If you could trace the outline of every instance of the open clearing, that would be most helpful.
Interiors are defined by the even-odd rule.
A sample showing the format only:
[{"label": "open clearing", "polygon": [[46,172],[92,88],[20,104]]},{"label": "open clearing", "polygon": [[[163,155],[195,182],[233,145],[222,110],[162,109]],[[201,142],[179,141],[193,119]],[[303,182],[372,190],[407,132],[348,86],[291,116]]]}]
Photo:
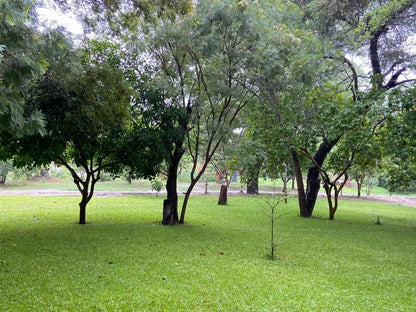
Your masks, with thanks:
[{"label": "open clearing", "polygon": [[[196,196],[191,199],[185,226],[160,226],[162,197],[143,195],[139,196],[99,197],[93,199],[87,210],[87,225],[76,224],[78,198],[73,196],[1,196],[0,204],[0,311],[7,311],[411,311],[416,310],[414,295],[416,288],[416,209],[395,205],[359,200],[343,200],[334,221],[329,222],[325,199],[319,199],[313,219],[299,218],[296,199],[291,198],[288,204],[280,204],[278,209],[282,216],[277,220],[276,236],[278,257],[275,261],[267,260],[267,247],[270,243],[270,222],[265,211],[267,205],[263,198],[240,196],[230,197],[228,206],[217,206],[215,196]],[[374,224],[378,217],[383,225]]]}]

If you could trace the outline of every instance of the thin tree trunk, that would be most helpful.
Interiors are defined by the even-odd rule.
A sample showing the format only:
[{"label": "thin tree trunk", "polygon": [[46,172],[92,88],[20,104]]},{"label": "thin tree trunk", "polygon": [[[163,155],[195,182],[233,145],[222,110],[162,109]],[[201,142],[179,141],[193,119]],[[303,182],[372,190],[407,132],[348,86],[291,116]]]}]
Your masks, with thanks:
[{"label": "thin tree trunk", "polygon": [[191,193],[198,180],[199,179],[193,179],[190,184],[185,194],[183,203],[182,205],[181,214],[179,222],[180,224],[184,224],[184,220],[186,212],[187,204],[189,200]]}]

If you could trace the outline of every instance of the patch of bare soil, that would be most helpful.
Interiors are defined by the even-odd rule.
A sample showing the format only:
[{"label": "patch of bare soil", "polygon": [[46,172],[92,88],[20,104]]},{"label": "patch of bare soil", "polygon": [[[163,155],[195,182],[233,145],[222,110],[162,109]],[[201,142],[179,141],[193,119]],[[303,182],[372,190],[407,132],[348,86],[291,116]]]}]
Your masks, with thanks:
[{"label": "patch of bare soil", "polygon": [[[416,208],[416,197],[404,196],[380,196],[366,195],[358,198],[354,195],[342,195],[339,199],[351,199],[373,201],[394,204]],[[66,191],[50,189],[36,189],[12,190],[2,189],[0,186],[0,195],[18,195],[41,196],[80,196],[79,191]],[[95,191],[93,196],[122,196],[133,195],[156,194],[154,191]],[[192,195],[207,196],[218,196],[220,191],[210,191],[206,195],[202,187],[201,189],[195,189]],[[236,190],[227,192],[229,196],[238,195],[242,195],[246,194]],[[158,196],[163,196],[165,192],[160,192]]]},{"label": "patch of bare soil", "polygon": [[362,196],[361,198],[357,198],[356,196],[343,195],[341,198],[355,199],[360,200],[364,200],[380,202],[392,204],[396,204],[404,206],[412,207],[416,208],[416,197],[404,196],[376,196],[370,195]]}]

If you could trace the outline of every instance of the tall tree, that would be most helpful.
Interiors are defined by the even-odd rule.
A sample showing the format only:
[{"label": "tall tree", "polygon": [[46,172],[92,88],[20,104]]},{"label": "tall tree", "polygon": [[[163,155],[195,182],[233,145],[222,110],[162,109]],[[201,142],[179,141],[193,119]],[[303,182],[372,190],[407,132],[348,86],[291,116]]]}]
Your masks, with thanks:
[{"label": "tall tree", "polygon": [[[305,14],[304,21],[311,29],[315,29],[317,34],[323,39],[330,38],[335,47],[331,49],[329,44],[323,57],[337,60],[346,67],[345,72],[349,73],[352,96],[355,101],[366,101],[366,109],[362,110],[360,114],[368,114],[367,109],[384,98],[384,92],[402,85],[413,80],[405,78],[405,72],[408,71],[415,59],[415,54],[408,47],[409,38],[415,33],[416,25],[413,17],[416,1],[331,1],[317,0],[315,1],[292,1],[300,5]],[[305,209],[307,217],[312,214],[315,198],[320,186],[319,171],[316,166],[312,166],[308,172]],[[322,142],[315,154],[317,164],[321,166],[338,142],[339,138]],[[367,56],[370,73],[367,77],[360,75],[360,71],[349,58],[360,55],[363,64]],[[368,101],[373,98],[373,105]],[[368,94],[362,94],[364,90]]]},{"label": "tall tree", "polygon": [[[173,218],[173,222],[184,222],[187,204],[193,188],[204,172],[218,147],[232,129],[237,115],[253,95],[250,89],[251,59],[258,36],[252,25],[252,17],[242,8],[237,8],[233,2],[216,3],[201,1],[190,16],[174,24],[165,24],[152,35],[148,48],[149,53],[155,60],[155,65],[162,69],[155,80],[164,85],[170,99],[168,103],[182,108],[187,115],[178,126],[184,136],[176,143],[169,161],[168,178],[166,186],[169,200],[177,207],[177,194],[176,185],[178,165],[186,149],[192,159],[191,182],[184,199],[180,219]],[[197,170],[201,164],[201,170]]]}]

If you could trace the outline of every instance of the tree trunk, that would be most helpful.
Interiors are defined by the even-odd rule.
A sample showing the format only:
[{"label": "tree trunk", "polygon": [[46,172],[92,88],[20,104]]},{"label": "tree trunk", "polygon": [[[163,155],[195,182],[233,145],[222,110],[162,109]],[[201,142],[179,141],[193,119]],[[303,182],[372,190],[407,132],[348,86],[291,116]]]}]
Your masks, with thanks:
[{"label": "tree trunk", "polygon": [[83,194],[82,195],[82,199],[80,203],[79,204],[80,209],[79,214],[79,224],[86,224],[86,209],[88,201],[87,199],[87,195]]},{"label": "tree trunk", "polygon": [[190,184],[185,194],[183,204],[182,203],[181,215],[179,221],[180,224],[184,224],[184,220],[186,212],[187,204],[189,200],[190,196],[191,193],[198,180],[199,179],[193,179]]},{"label": "tree trunk", "polygon": [[357,198],[361,198],[361,195],[362,183],[360,183],[357,179]]},{"label": "tree trunk", "polygon": [[307,178],[306,199],[306,217],[311,217],[315,206],[320,187],[320,181],[319,172],[318,168],[314,166],[309,168]]},{"label": "tree trunk", "polygon": [[292,149],[291,152],[294,170],[295,174],[295,178],[297,185],[298,199],[300,212],[300,216],[305,217],[310,217],[310,214],[309,216],[307,215],[306,206],[306,196],[304,188],[303,179],[298,154],[295,149]]},{"label": "tree trunk", "polygon": [[248,170],[247,187],[247,194],[253,195],[257,195],[259,192],[259,186],[258,188],[259,183],[259,179],[260,169],[263,162],[263,159],[256,161],[256,163]]},{"label": "tree trunk", "polygon": [[163,217],[162,224],[165,225],[170,225],[175,224],[172,219],[173,219],[173,206],[169,199],[165,199],[163,203]]},{"label": "tree trunk", "polygon": [[171,157],[168,167],[167,181],[166,183],[167,199],[170,203],[172,216],[169,220],[171,225],[178,223],[178,199],[177,188],[178,170],[180,161],[183,154],[183,150],[177,147]]},{"label": "tree trunk", "polygon": [[218,205],[226,205],[227,203],[227,191],[228,189],[226,185],[222,185],[220,191],[219,199],[218,201]]},{"label": "tree trunk", "polygon": [[[316,166],[309,167],[307,178],[306,203],[305,211],[305,217],[311,217],[313,212],[318,194],[320,187],[320,180],[319,171]],[[337,143],[339,141],[339,137],[331,141],[324,140],[324,141],[319,147],[313,158],[316,163],[321,167],[326,158],[332,149]],[[304,216],[301,212],[301,216]]]}]

